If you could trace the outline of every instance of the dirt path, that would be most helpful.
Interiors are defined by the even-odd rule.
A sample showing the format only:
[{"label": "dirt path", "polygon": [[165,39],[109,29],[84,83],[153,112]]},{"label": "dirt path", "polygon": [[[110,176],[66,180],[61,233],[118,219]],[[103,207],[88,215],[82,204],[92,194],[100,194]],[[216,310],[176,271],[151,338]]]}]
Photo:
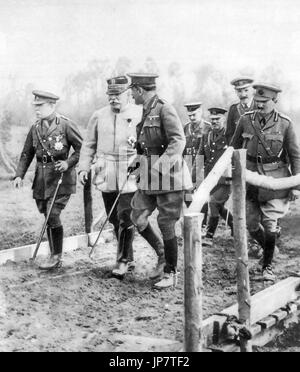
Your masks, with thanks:
[{"label": "dirt path", "polygon": [[[94,261],[89,260],[86,249],[80,249],[64,256],[64,266],[58,273],[52,274],[42,273],[27,263],[16,264],[10,262],[0,268],[0,351],[130,351],[175,350],[179,344],[171,345],[166,341],[155,346],[152,342],[147,343],[143,337],[166,339],[183,342],[183,253],[182,240],[178,226],[180,248],[179,257],[179,282],[177,288],[160,291],[153,290],[151,281],[147,278],[149,273],[155,264],[155,256],[141,237],[137,236],[134,243],[136,260],[136,270],[122,281],[111,277],[110,272],[115,260],[116,245],[114,240],[101,245],[101,255],[97,255]],[[235,265],[233,245],[229,232],[223,225],[219,228],[214,248],[204,248],[204,318],[236,302],[235,294],[226,294],[224,288],[235,285]],[[286,277],[293,271],[300,271],[300,258],[298,253],[300,217],[297,212],[299,201],[283,222],[283,235],[279,243],[280,253],[276,260],[276,271],[280,280]],[[254,293],[264,288],[256,259],[250,258],[251,292]]]}]

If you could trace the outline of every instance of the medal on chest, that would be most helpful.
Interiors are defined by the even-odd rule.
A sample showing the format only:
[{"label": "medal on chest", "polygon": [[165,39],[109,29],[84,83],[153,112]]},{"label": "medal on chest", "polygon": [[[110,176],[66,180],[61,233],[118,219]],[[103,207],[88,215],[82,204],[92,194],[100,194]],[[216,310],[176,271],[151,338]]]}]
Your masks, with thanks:
[{"label": "medal on chest", "polygon": [[57,151],[61,151],[63,148],[64,147],[62,141],[62,137],[63,136],[59,135],[57,137],[56,135],[55,141],[56,141],[54,145],[54,149]]}]

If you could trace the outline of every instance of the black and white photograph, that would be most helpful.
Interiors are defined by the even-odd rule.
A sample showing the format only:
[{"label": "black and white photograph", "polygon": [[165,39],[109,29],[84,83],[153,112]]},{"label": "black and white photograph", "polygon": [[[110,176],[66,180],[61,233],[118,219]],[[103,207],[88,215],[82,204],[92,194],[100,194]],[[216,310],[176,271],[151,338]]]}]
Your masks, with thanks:
[{"label": "black and white photograph", "polygon": [[196,353],[233,352],[300,352],[300,2],[294,0],[0,0],[0,352],[97,352],[104,356],[103,368],[128,367],[132,369],[191,368],[196,365]]}]

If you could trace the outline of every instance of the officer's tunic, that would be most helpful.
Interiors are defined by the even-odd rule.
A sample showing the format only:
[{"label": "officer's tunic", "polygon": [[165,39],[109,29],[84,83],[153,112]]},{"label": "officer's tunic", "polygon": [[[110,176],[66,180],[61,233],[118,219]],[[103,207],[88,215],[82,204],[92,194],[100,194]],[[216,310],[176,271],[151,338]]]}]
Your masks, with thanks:
[{"label": "officer's tunic", "polygon": [[184,130],[185,135],[186,139],[186,144],[184,152],[184,155],[191,155],[192,157],[192,164],[199,149],[201,141],[203,135],[208,133],[211,127],[210,123],[204,120],[200,121],[202,122],[195,122],[197,123],[190,122],[185,125]]},{"label": "officer's tunic", "polygon": [[[95,175],[93,178],[93,182],[100,191],[109,193],[118,191],[124,183],[127,173],[127,167],[136,154],[136,151],[128,142],[129,137],[136,137],[136,125],[140,122],[142,114],[142,109],[138,106],[133,104],[129,104],[119,113],[114,113],[109,105],[95,112],[90,119],[88,124],[86,136],[83,142],[80,156],[79,171],[89,171],[94,160],[97,160],[94,167]],[[130,176],[128,181],[121,193],[131,193],[137,190],[135,176]]]},{"label": "officer's tunic", "polygon": [[183,191],[192,188],[192,184],[190,174],[187,166],[182,157],[186,142],[182,125],[174,108],[156,95],[144,105],[144,113],[142,121],[137,127],[137,151],[140,156],[140,181],[138,185],[139,190],[135,194],[132,201],[132,220],[138,227],[141,232],[148,224],[148,218],[156,207],[159,211],[158,223],[165,240],[173,239],[175,233],[175,222],[179,219],[182,206],[183,196]]},{"label": "officer's tunic", "polygon": [[256,104],[254,100],[252,100],[251,104],[246,109],[245,105],[240,102],[232,104],[229,109],[227,119],[225,136],[226,138],[227,144],[230,144],[230,142],[232,138],[240,118],[242,116],[247,112],[252,111],[256,108]]},{"label": "officer's tunic", "polygon": [[[50,126],[47,132],[43,129],[43,125],[42,120],[37,120],[35,124],[31,127],[26,139],[25,143],[16,172],[16,177],[20,177],[23,179],[35,155],[37,160],[34,180],[32,185],[33,191],[33,198],[39,200],[46,200],[52,197],[55,191],[61,173],[55,170],[50,154],[53,156],[54,161],[63,160],[67,162],[69,167],[63,176],[62,182],[57,195],[69,195],[76,192],[76,176],[75,165],[78,163],[82,140],[81,136],[76,125],[69,119],[57,113],[53,113],[47,120]],[[74,152],[69,156],[71,146]],[[39,136],[44,146],[45,150],[39,141]]]},{"label": "officer's tunic", "polygon": [[[213,168],[216,163],[225,151],[227,147],[225,136],[225,128],[220,129],[222,130],[216,131],[210,130],[207,134],[203,136],[199,150],[198,154],[204,156],[204,176],[207,177],[210,172]],[[215,206],[215,204],[224,204],[228,199],[230,195],[230,185],[225,177],[221,177],[216,185],[211,192],[210,197],[209,205],[211,217],[217,217],[219,214],[218,210]]]},{"label": "officer's tunic", "polygon": [[[291,120],[286,116],[275,110],[267,117],[266,123],[262,121],[262,116],[256,111],[246,113],[240,120],[237,128],[232,140],[232,145],[236,148],[247,148],[247,169],[276,178],[288,177],[290,174],[295,175],[300,173],[300,151],[295,131]],[[288,200],[289,190],[285,190],[273,191],[248,185],[247,198],[248,220],[249,230],[257,230],[257,224],[258,206],[263,214],[263,221],[265,228],[271,231],[275,231],[276,227],[277,219],[282,217],[288,211]],[[261,140],[257,134],[259,131]],[[255,205],[257,206],[255,214]]]}]

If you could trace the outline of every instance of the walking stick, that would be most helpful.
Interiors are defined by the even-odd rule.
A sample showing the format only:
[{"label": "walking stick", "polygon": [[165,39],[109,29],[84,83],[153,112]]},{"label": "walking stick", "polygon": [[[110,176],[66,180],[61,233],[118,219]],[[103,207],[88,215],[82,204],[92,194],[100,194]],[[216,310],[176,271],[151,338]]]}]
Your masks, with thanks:
[{"label": "walking stick", "polygon": [[44,235],[49,218],[50,215],[53,208],[58,191],[61,184],[62,183],[63,173],[61,173],[59,180],[57,184],[53,198],[51,202],[51,204],[46,216],[41,232],[38,240],[37,245],[32,258],[32,261],[34,261],[37,255],[42,239]]},{"label": "walking stick", "polygon": [[89,255],[90,259],[95,249],[102,232],[114,209],[118,201],[125,186],[132,171],[128,171],[127,174],[126,178],[120,189],[118,194],[114,202],[112,207],[109,212],[101,227],[97,237],[96,240],[92,246],[92,247]]}]

